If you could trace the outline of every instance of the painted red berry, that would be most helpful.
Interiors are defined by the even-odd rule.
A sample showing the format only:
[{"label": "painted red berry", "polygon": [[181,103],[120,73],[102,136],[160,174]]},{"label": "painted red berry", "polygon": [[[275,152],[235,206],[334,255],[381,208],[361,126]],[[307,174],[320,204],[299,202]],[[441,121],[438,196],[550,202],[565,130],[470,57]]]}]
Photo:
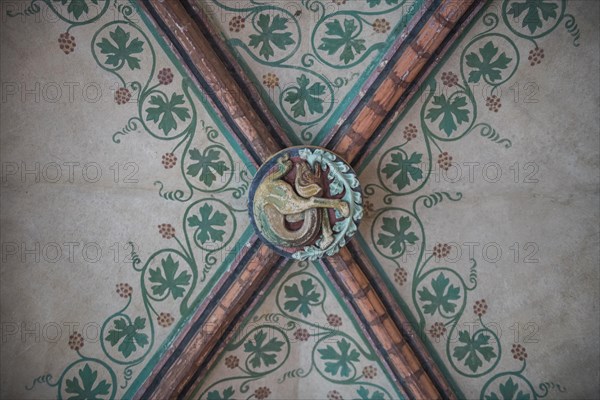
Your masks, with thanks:
[{"label": "painted red berry", "polygon": [[487,312],[488,306],[485,299],[481,299],[481,300],[476,301],[473,307],[474,314],[480,317],[481,317]]},{"label": "painted red berry", "polygon": [[405,140],[409,141],[416,138],[418,132],[417,128],[414,124],[410,123],[404,128],[403,132],[403,136]]},{"label": "painted red berry", "polygon": [[231,356],[226,357],[225,362],[226,367],[230,369],[234,369],[238,367],[239,365],[239,359],[238,357],[234,355],[229,355]]},{"label": "painted red berry", "polygon": [[513,354],[513,358],[518,360],[523,361],[527,358],[527,353],[525,347],[519,344],[513,344],[512,346],[511,353]]},{"label": "painted red berry", "polygon": [[168,327],[173,324],[174,320],[174,318],[170,313],[166,313],[162,312],[157,316],[157,321],[160,326],[164,327]]},{"label": "painted red berry", "polygon": [[126,88],[118,88],[115,93],[115,100],[117,104],[121,105],[125,104],[130,101],[131,97],[131,92]]},{"label": "painted red berry", "polygon": [[309,338],[310,336],[309,331],[303,328],[299,328],[301,329],[297,329],[294,333],[294,336],[297,340],[302,341],[307,341]]},{"label": "painted red berry", "polygon": [[458,83],[458,76],[454,73],[450,71],[448,72],[443,72],[441,76],[441,79],[444,86],[451,87],[456,86]]},{"label": "painted red berry", "polygon": [[159,72],[157,77],[159,81],[160,84],[165,85],[172,83],[174,76],[170,68],[162,68]]},{"label": "painted red berry", "polygon": [[440,259],[444,258],[449,255],[450,251],[450,246],[447,244],[443,244],[439,243],[434,246],[433,251],[434,256],[438,259]]},{"label": "painted red berry", "polygon": [[74,51],[76,46],[75,39],[72,35],[67,32],[66,32],[59,35],[58,41],[60,49],[67,55]]},{"label": "painted red berry", "polygon": [[168,239],[172,239],[175,235],[175,228],[170,224],[160,224],[159,226],[158,224],[159,232],[163,238]]},{"label": "painted red berry", "polygon": [[327,317],[328,324],[333,327],[338,327],[342,325],[342,321],[341,317],[335,314],[329,314]]},{"label": "painted red berry", "polygon": [[84,346],[84,342],[83,337],[80,333],[76,332],[72,332],[74,333],[69,336],[69,343],[68,341],[69,347],[73,350],[77,351],[79,350]]},{"label": "painted red berry", "polygon": [[440,322],[435,322],[428,331],[433,338],[438,339],[445,334],[447,330],[444,324]]},{"label": "painted red berry", "polygon": [[177,157],[172,153],[164,153],[162,157],[162,165],[163,165],[165,169],[169,169],[173,168],[176,164],[177,160]]},{"label": "painted red berry", "polygon": [[125,283],[120,283],[116,284],[116,291],[119,295],[120,297],[125,298],[130,297],[132,293],[133,289],[132,288],[129,284]]}]

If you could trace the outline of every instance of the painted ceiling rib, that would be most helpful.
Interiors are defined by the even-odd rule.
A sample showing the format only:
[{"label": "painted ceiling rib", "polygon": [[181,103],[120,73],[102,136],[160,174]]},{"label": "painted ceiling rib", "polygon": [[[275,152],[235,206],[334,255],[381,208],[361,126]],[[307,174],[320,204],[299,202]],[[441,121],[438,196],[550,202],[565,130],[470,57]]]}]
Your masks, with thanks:
[{"label": "painted ceiling rib", "polygon": [[273,270],[281,263],[282,257],[276,254],[265,245],[257,241],[253,252],[249,251],[247,256],[240,259],[237,267],[232,267],[232,270],[239,270],[232,274],[230,279],[218,290],[213,293],[212,300],[212,307],[208,308],[188,324],[187,335],[179,335],[177,350],[171,354],[170,360],[154,370],[143,388],[136,395],[135,399],[169,399],[179,397],[192,382],[200,366],[210,359],[214,351],[228,330],[256,295],[256,291],[262,286],[263,281],[273,274]]},{"label": "painted ceiling rib", "polygon": [[257,89],[245,71],[240,65],[222,40],[222,35],[210,20],[206,13],[198,7],[196,2],[189,0],[181,0],[179,4],[187,11],[194,24],[202,33],[207,41],[238,85],[243,91],[243,95],[247,97],[253,107],[255,112],[259,115],[266,126],[269,132],[282,148],[289,147],[291,143],[283,128],[272,113],[270,112],[269,107],[259,94]]},{"label": "painted ceiling rib", "polygon": [[361,249],[356,243],[350,242],[347,247],[352,260],[358,265],[360,270],[368,281],[385,308],[392,318],[401,334],[402,337],[408,344],[421,365],[439,392],[444,398],[453,399],[457,398],[448,382],[430,355],[423,342],[421,337],[414,328],[412,324],[398,305],[384,283],[381,276],[376,273],[375,268]]},{"label": "painted ceiling rib", "polygon": [[[357,101],[354,108],[348,112],[340,123],[336,126],[336,130],[326,137],[326,147],[331,149],[335,147],[354,122],[360,113],[371,100],[378,89],[389,75],[402,55],[419,34],[440,4],[440,0],[436,0],[424,4],[416,15],[411,20],[410,24],[397,40],[398,43],[390,50],[390,54],[386,56],[387,61],[385,65],[372,80],[371,86],[363,88],[364,96],[360,97]],[[409,87],[409,90],[417,82],[413,82]],[[386,116],[389,113],[385,112]],[[396,80],[400,83],[399,79]]]},{"label": "painted ceiling rib", "polygon": [[[381,76],[387,76],[406,43],[410,44],[426,22],[432,18],[432,10],[438,10],[440,4],[453,2],[446,0],[424,0],[414,17],[410,19],[406,26],[391,45],[380,61],[380,65],[372,71],[372,75],[360,86],[360,93],[366,94],[358,96],[351,100],[344,111],[339,117],[339,123],[333,125],[324,135],[321,143],[310,143],[326,147],[332,147],[326,145],[333,143],[345,134],[344,127],[351,123],[366,105],[365,97],[370,98],[373,93],[377,92]],[[245,69],[227,44],[223,33],[209,16],[210,12],[201,8],[194,0],[181,0],[182,4],[194,19],[205,36],[221,59],[230,69],[235,79],[248,95],[258,112],[269,108]],[[268,110],[265,114],[270,124],[278,136],[290,140],[275,118]],[[473,0],[477,2],[485,0]]]},{"label": "painted ceiling rib", "polygon": [[245,93],[245,88],[241,88],[225,66],[207,38],[200,30],[198,26],[180,2],[176,1],[145,2],[146,7],[161,26],[167,32],[188,65],[199,79],[204,81],[208,87],[204,89],[207,93],[219,107],[225,118],[233,127],[235,132],[249,149],[258,156],[260,163],[283,147],[289,144],[284,134],[277,137],[270,134],[273,130],[260,116],[255,107]]},{"label": "painted ceiling rib", "polygon": [[[259,163],[290,143],[264,105],[241,70],[222,43],[216,31],[196,7],[174,2],[144,2],[147,8],[177,47],[188,66],[207,87],[212,100],[218,105],[225,118]],[[256,243],[232,270],[236,271],[213,296],[212,307],[205,308],[179,337],[169,359],[157,366],[136,398],[162,399],[182,396],[202,372],[198,368],[209,364],[219,352],[219,348],[249,302],[254,301],[261,295],[260,291],[281,261],[280,257],[265,246]],[[389,311],[363,269],[364,259],[358,262],[347,248],[338,255],[328,259],[326,263],[333,280],[347,293],[355,312],[367,326],[367,334],[382,351],[403,392],[410,398],[456,398],[432,363],[422,361],[430,360],[423,348],[415,345],[414,339],[407,340],[399,327],[396,313]],[[427,67],[432,56],[443,43],[459,20],[482,1],[466,0],[461,2],[441,1],[392,67],[386,70],[381,86],[374,88],[372,97],[369,102],[360,103],[356,118],[336,143],[334,150],[349,162],[359,155],[363,148],[410,86]]]},{"label": "painted ceiling rib", "polygon": [[475,0],[465,0],[458,2],[451,0],[443,0],[418,34],[405,50],[375,92],[368,104],[361,110],[348,128],[340,133],[339,140],[331,149],[351,164],[356,156],[360,154],[364,146],[377,129],[385,120],[388,114],[401,97],[424,69],[437,49],[444,41],[455,25],[471,8],[475,4],[483,4],[483,1]]},{"label": "painted ceiling rib", "polygon": [[[357,170],[371,149],[375,148],[382,138],[385,132],[389,131],[403,112],[407,108],[414,96],[422,93],[421,89],[432,73],[446,54],[453,46],[484,8],[487,2],[478,0],[474,2],[470,9],[457,21],[452,29],[441,44],[432,54],[430,60],[417,77],[402,94],[397,102],[387,114],[385,119],[375,130],[365,143],[361,151],[351,164]],[[380,76],[379,84],[385,80],[386,76]],[[351,121],[344,125],[351,125]],[[336,144],[330,144],[333,148]]]},{"label": "painted ceiling rib", "polygon": [[[220,354],[224,352],[227,345],[240,331],[243,331],[244,324],[255,310],[265,299],[269,294],[268,292],[269,288],[276,287],[277,283],[286,272],[286,268],[282,268],[284,263],[279,263],[279,269],[273,271],[270,277],[264,280],[261,285],[257,290],[258,295],[256,296],[247,303],[245,308],[238,316],[221,338],[220,342],[213,351],[211,357],[207,357],[204,362],[198,369],[184,390],[178,394],[180,398],[188,398],[192,390],[202,385],[202,381],[206,379],[218,360]],[[379,342],[374,336],[366,334],[367,339],[371,345],[377,347],[379,357],[390,373],[394,374],[394,366],[390,365],[387,358],[384,353],[386,351],[381,346],[377,346]],[[322,273],[329,278],[329,283],[333,285],[338,292],[344,290],[338,283],[331,269],[323,268]],[[353,318],[358,321],[363,322],[364,318],[355,307],[350,307]],[[400,393],[406,398],[415,398],[411,392],[407,392],[402,386],[399,386]],[[346,306],[350,306],[351,299],[346,296],[341,296],[339,300],[344,302]],[[364,322],[361,329],[366,330]],[[291,260],[287,263],[294,263]]]},{"label": "painted ceiling rib", "polygon": [[213,346],[209,355],[203,358],[202,361],[189,377],[186,383],[177,394],[177,398],[186,398],[193,389],[204,379],[223,351],[227,342],[231,341],[243,326],[244,321],[261,300],[260,292],[264,294],[264,290],[274,284],[283,272],[281,266],[285,263],[284,259],[280,259],[276,264],[277,268],[271,269],[271,273],[262,282],[256,289],[257,295],[253,296],[245,303],[244,308],[240,310],[218,339],[218,343]]},{"label": "painted ceiling rib", "polygon": [[[588,276],[598,262],[595,246],[599,185],[595,168],[597,141],[589,138],[598,101],[587,78],[598,77],[599,41],[584,34],[597,31],[600,6],[560,0],[254,0],[70,0],[24,1],[18,8],[6,7],[2,32],[10,45],[2,53],[7,80],[19,84],[22,94],[2,106],[12,115],[3,151],[25,170],[5,182],[12,196],[1,220],[25,254],[35,240],[35,264],[26,254],[11,260],[37,272],[26,277],[18,271],[3,282],[15,306],[8,308],[13,339],[6,348],[10,365],[2,371],[2,398],[106,398],[211,400],[295,398],[341,400],[496,398],[590,398],[600,391],[596,377],[578,368],[580,364],[596,366],[598,343],[571,340],[564,327],[588,328],[599,321],[584,311],[598,296]],[[303,204],[301,209],[328,205],[316,225],[323,234],[315,245],[324,251],[328,233],[344,215],[356,233],[335,255],[312,262],[288,260],[265,241],[253,213],[256,187],[272,166],[264,162],[280,150],[299,143],[330,149],[356,169],[341,191],[331,163],[313,167],[312,153],[294,154],[294,163],[309,157],[308,176],[321,194],[303,195],[303,183],[289,190],[309,201],[322,196],[331,202]],[[70,191],[41,171],[39,163],[65,156],[94,159],[115,173],[94,187],[86,172]],[[46,74],[55,82],[87,81],[109,91],[95,100],[53,99],[42,90],[31,102],[25,98]],[[47,256],[48,244],[109,244],[110,258],[76,260]],[[352,198],[359,216],[344,211],[341,197],[360,186],[365,190]],[[474,179],[474,164],[494,166],[496,180],[482,170],[481,182]],[[552,79],[556,65],[578,70],[577,76]],[[469,166],[468,180],[444,175],[458,165]],[[581,264],[580,273],[565,283],[564,268]],[[288,229],[301,225],[296,208],[290,208]],[[499,146],[489,149],[460,138],[469,136]],[[46,330],[62,323],[66,328],[54,340]],[[448,257],[453,246],[469,248],[457,258]],[[286,173],[276,179],[290,183],[303,175]],[[539,180],[538,167],[560,172]],[[26,179],[33,161],[38,168],[35,181]],[[549,40],[554,30],[565,30],[566,38]],[[420,214],[443,200],[447,207]],[[503,86],[516,94],[500,100]],[[527,141],[512,133],[527,130]],[[118,178],[130,165],[136,172]],[[219,19],[208,10],[218,4]],[[73,211],[88,211],[83,221]]]},{"label": "painted ceiling rib", "polygon": [[354,259],[348,248],[342,248],[338,255],[325,259],[324,263],[330,267],[330,273],[335,277],[336,281],[348,294],[357,312],[365,321],[365,325],[370,334],[382,349],[402,387],[406,391],[410,398],[423,399],[456,398],[451,392],[442,394],[424,369],[405,339],[359,265]]}]

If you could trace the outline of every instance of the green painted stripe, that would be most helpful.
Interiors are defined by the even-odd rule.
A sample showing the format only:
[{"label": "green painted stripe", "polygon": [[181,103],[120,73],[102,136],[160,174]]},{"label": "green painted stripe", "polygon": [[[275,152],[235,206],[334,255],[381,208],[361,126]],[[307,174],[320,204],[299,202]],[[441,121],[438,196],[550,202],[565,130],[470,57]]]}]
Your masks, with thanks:
[{"label": "green painted stripe", "polygon": [[138,15],[140,15],[145,27],[149,30],[152,36],[183,78],[189,79],[191,83],[190,87],[200,103],[202,107],[208,114],[219,130],[223,135],[253,176],[257,169],[240,147],[233,134],[227,129],[218,115],[211,105],[206,99],[206,94],[202,92],[200,88],[193,84],[194,80],[190,76],[179,60],[173,52],[170,47],[156,29],[150,19],[140,7],[140,4],[134,0],[129,0],[129,2],[135,10]]},{"label": "green painted stripe", "polygon": [[[314,144],[320,143],[326,135],[333,127],[349,105],[355,99],[364,83],[378,66],[382,59],[392,46],[401,32],[409,23],[417,12],[421,9],[422,5],[426,0],[415,0],[412,12],[402,16],[400,20],[393,30],[391,35],[387,39],[382,50],[379,51],[371,63],[366,67],[364,71],[341,102],[334,108],[331,115],[319,132],[309,143]],[[249,72],[248,76],[252,83],[259,91],[261,97],[282,127],[286,132],[293,145],[298,145],[305,144],[301,139],[277,105],[271,98],[263,86],[261,81],[243,57],[243,53],[236,47],[229,45],[226,37],[222,35],[223,39],[233,54],[236,60],[245,71]],[[339,69],[341,72],[345,69]]]},{"label": "green painted stripe", "polygon": [[[321,277],[326,283],[330,293],[336,300],[354,327],[360,338],[366,347],[374,354],[376,354],[373,348],[365,336],[357,322],[352,316],[352,314],[346,301],[343,297],[338,295],[331,281],[323,271],[323,267],[320,263],[314,262],[313,265]],[[283,270],[257,302],[253,309],[240,325],[244,327],[251,322],[256,313],[270,296],[273,291],[279,287],[282,281],[287,275],[290,269],[297,261],[290,260],[283,266]],[[200,381],[196,388],[187,398],[192,398],[196,396],[205,383],[210,374],[210,371],[201,382]],[[389,374],[385,368],[382,368],[389,383],[393,383],[395,381]],[[398,399],[403,399],[401,393],[397,391],[396,387],[392,384],[392,388],[394,389]],[[221,360],[223,355],[218,358]],[[213,367],[211,371],[215,368]]]},{"label": "green painted stripe", "polygon": [[[491,4],[493,0],[484,0],[488,3],[486,6],[481,8],[470,23],[462,33],[461,37],[456,40],[450,47],[442,59],[431,72],[429,77],[424,82],[419,89],[427,87],[437,74],[440,69],[444,67],[450,56],[452,56],[459,45],[463,43],[467,35],[479,21]],[[419,95],[414,95],[403,112],[399,115],[394,123],[386,133],[378,144],[355,170],[359,176],[368,166],[377,153],[386,143],[386,142],[406,116],[412,109],[415,103],[421,99]]]},{"label": "green painted stripe", "polygon": [[[189,316],[180,320],[164,342],[156,348],[155,354],[151,357],[123,395],[124,399],[132,398],[142,385],[146,381],[161,358],[187,324],[195,312],[191,312]],[[214,109],[204,100],[205,96],[198,86],[192,84],[190,87],[204,109],[252,175],[256,174],[256,169],[218,116]],[[133,0],[129,0],[129,2],[141,18],[145,27],[149,30],[153,38],[159,45],[181,75],[193,81],[185,69],[165,41],[154,27],[149,18],[141,9],[139,4]],[[226,258],[200,292],[191,306],[192,310],[196,309],[220,278],[222,272],[228,268],[237,256],[233,251]],[[233,247],[238,248],[248,242],[253,233],[253,229],[249,225]]]}]

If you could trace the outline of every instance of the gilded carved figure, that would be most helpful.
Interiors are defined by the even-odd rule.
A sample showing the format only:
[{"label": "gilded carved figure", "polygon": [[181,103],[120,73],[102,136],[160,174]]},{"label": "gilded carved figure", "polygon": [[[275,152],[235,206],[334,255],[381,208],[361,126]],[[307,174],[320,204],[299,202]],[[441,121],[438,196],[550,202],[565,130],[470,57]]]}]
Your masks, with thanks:
[{"label": "gilded carved figure", "polygon": [[[258,174],[251,197],[251,215],[257,230],[270,245],[280,249],[304,249],[303,251],[283,252],[285,255],[300,259],[315,258],[333,254],[345,244],[345,236],[351,236],[355,227],[354,220],[358,221],[362,214],[362,199],[355,176],[348,166],[333,154],[323,149],[293,148],[276,155],[265,166],[265,174]],[[335,213],[335,217],[330,213],[332,209]]]}]

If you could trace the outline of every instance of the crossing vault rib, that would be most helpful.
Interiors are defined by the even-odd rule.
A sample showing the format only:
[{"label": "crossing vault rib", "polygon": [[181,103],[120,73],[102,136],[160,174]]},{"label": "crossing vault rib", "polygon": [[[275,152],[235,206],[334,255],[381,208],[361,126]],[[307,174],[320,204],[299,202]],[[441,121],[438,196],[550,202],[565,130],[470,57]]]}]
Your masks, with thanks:
[{"label": "crossing vault rib", "polygon": [[[287,136],[231,53],[226,47],[209,19],[196,4],[189,1],[144,1],[143,7],[174,47],[225,122],[236,135],[240,145],[257,166],[281,149],[292,145]],[[426,1],[414,20],[398,38],[387,58],[387,64],[376,78],[366,83],[362,90],[365,95],[345,112],[344,119],[326,134],[322,146],[331,149],[351,164],[357,164],[365,152],[376,140],[382,126],[386,126],[415,92],[433,65],[483,5],[483,1]],[[186,396],[193,385],[205,375],[211,362],[223,351],[224,343],[248,311],[244,307],[260,298],[278,274],[284,259],[270,249],[254,236],[235,265],[231,266],[228,274],[214,290],[210,300],[196,312],[174,342],[171,349],[156,366],[135,398],[180,398]],[[405,397],[422,399],[457,398],[399,309],[392,303],[357,244],[352,244],[337,255],[322,260],[327,274],[342,293],[369,338],[393,375],[399,390]]]}]

